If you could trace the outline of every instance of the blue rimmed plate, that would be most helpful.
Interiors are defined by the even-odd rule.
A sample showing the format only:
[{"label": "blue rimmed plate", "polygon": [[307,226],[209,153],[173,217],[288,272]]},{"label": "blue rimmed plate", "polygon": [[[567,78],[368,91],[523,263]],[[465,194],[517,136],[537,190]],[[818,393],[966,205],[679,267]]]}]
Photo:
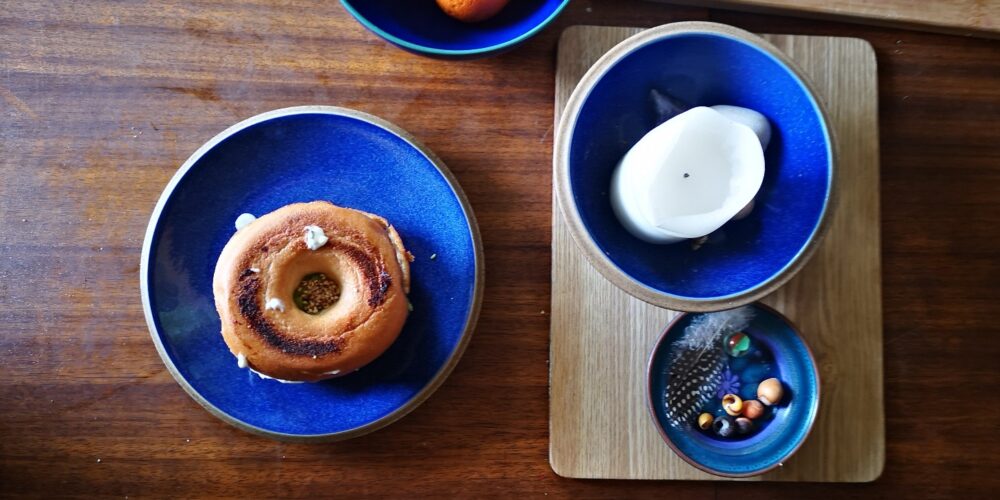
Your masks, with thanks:
[{"label": "blue rimmed plate", "polygon": [[467,59],[493,55],[512,49],[538,33],[554,20],[568,4],[570,0],[519,0],[508,3],[496,16],[484,21],[475,23],[465,23],[449,17],[432,1],[392,0],[341,0],[342,4],[349,13],[367,29],[400,48],[419,54],[438,58]]},{"label": "blue rimmed plate", "polygon": [[[376,117],[348,109],[326,106],[306,106],[276,110],[253,117],[226,129],[196,151],[171,179],[153,211],[143,246],[140,277],[143,304],[151,335],[161,358],[180,385],[211,413],[242,429],[273,438],[298,441],[347,439],[381,428],[413,410],[441,384],[460,359],[477,320],[482,294],[483,267],[482,246],[473,213],[457,181],[437,157],[400,128]],[[234,221],[243,212],[261,215],[293,202],[322,200],[384,216],[395,226],[414,256],[410,301],[414,307],[399,338],[382,356],[353,375],[318,383],[287,384],[261,378],[240,368],[222,340],[212,292],[212,274],[220,251],[234,232]]]},{"label": "blue rimmed plate", "polygon": [[[751,351],[743,357],[729,358],[724,375],[727,387],[724,392],[734,392],[746,400],[756,398],[757,383],[768,378],[777,377],[785,388],[784,400],[766,411],[765,416],[755,421],[758,429],[746,438],[722,438],[696,428],[693,422],[682,425],[672,425],[666,415],[666,392],[670,362],[677,342],[697,314],[688,313],[677,316],[667,327],[655,345],[649,359],[647,373],[647,404],[651,417],[667,445],[685,461],[706,472],[725,477],[746,477],[760,474],[779,466],[799,449],[811,430],[817,415],[820,397],[820,379],[812,352],[791,323],[782,315],[770,307],[754,302],[754,318],[745,330],[751,339]],[[717,400],[713,400],[702,410],[716,415],[723,413]]]}]

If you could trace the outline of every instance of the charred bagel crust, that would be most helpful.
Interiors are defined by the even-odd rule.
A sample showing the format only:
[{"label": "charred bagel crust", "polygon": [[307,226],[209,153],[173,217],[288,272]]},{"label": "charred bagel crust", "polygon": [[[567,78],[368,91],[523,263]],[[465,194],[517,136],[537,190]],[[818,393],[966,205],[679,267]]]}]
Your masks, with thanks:
[{"label": "charred bagel crust", "polygon": [[[244,354],[249,366],[260,373],[283,380],[314,381],[349,374],[375,359],[391,345],[400,333],[408,313],[409,263],[411,259],[395,229],[382,217],[318,201],[288,205],[263,216],[236,232],[221,252],[214,274],[213,285],[216,307],[221,319],[223,338],[234,355]],[[316,315],[307,314],[296,307],[292,295],[302,278],[313,273],[323,273],[340,284],[340,299],[332,306]],[[304,239],[307,226],[319,226],[329,239],[327,243],[315,250],[309,250]],[[285,311],[264,307],[269,299],[280,299]]]}]

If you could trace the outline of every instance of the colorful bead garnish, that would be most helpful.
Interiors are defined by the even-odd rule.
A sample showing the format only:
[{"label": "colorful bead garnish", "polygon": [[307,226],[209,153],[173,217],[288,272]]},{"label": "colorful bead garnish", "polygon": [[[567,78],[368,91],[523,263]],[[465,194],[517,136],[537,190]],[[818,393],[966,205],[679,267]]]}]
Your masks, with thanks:
[{"label": "colorful bead garnish", "polygon": [[697,423],[699,428],[703,430],[707,430],[711,428],[714,420],[714,417],[709,413],[703,413],[699,415]]},{"label": "colorful bead garnish", "polygon": [[733,435],[736,430],[734,421],[731,417],[724,415],[714,419],[713,428],[718,435],[722,437],[727,437]]},{"label": "colorful bead garnish", "polygon": [[757,396],[759,401],[768,406],[772,406],[781,402],[783,395],[783,388],[781,382],[776,378],[770,378],[763,381],[758,385]]},{"label": "colorful bead garnish", "polygon": [[734,394],[726,394],[722,399],[722,407],[729,416],[737,416],[741,414],[743,407],[743,402],[741,398]]},{"label": "colorful bead garnish", "polygon": [[741,357],[749,352],[751,345],[750,337],[745,332],[734,332],[726,337],[724,341],[724,347],[727,354],[733,357]]},{"label": "colorful bead garnish", "polygon": [[735,419],[735,426],[739,434],[748,434],[753,431],[754,426],[753,422],[748,418],[744,417],[740,417]]},{"label": "colorful bead garnish", "polygon": [[765,409],[764,405],[760,402],[756,400],[748,400],[743,402],[743,406],[742,415],[747,418],[752,419],[756,419],[763,415]]}]

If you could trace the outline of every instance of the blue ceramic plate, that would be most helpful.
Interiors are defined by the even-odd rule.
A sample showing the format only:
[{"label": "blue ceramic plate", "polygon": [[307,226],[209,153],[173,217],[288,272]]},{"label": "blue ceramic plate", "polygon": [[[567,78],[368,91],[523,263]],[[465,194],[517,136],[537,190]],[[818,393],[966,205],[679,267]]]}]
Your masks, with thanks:
[{"label": "blue ceramic plate", "polygon": [[[749,303],[779,288],[808,260],[825,228],[834,184],[834,146],[823,110],[808,85],[784,55],[766,41],[745,31],[719,24],[694,22],[667,25],[645,31],[622,42],[599,60],[584,77],[567,104],[555,143],[555,181],[558,198],[574,238],[595,267],[608,279],[632,295],[664,308],[691,311],[722,310]],[[753,211],[747,218],[726,224],[698,249],[687,242],[665,245],[648,244],[629,234],[614,216],[608,194],[612,171],[626,151],[655,126],[657,117],[650,94],[653,89],[673,96],[693,106],[724,104],[748,107],[767,116],[774,132],[765,156],[766,174]]]},{"label": "blue ceramic plate", "polygon": [[[478,231],[471,209],[455,179],[440,160],[395,125],[363,113],[336,107],[310,106],[270,111],[232,126],[205,144],[184,163],[165,189],[153,213],[144,242],[141,265],[141,289],[147,321],[160,356],[179,384],[199,403],[227,422],[254,433],[285,440],[335,440],[357,436],[391,423],[416,407],[442,383],[462,355],[476,321],[481,300],[483,259]],[[213,300],[212,275],[219,253],[234,232],[234,221],[242,212],[263,215],[289,203],[322,200],[387,217],[416,258],[412,265],[411,313],[398,339],[383,355],[355,374],[319,383],[283,384],[240,369],[223,341]]]},{"label": "blue ceramic plate", "polygon": [[[755,421],[759,430],[745,438],[722,438],[696,428],[693,422],[683,426],[672,426],[666,417],[665,402],[669,363],[675,344],[697,314],[683,314],[674,319],[658,340],[649,359],[647,375],[648,407],[657,427],[666,443],[684,460],[703,471],[726,477],[744,477],[760,474],[780,465],[800,447],[810,432],[818,411],[820,388],[819,377],[811,351],[785,317],[769,307],[753,303],[756,314],[746,331],[751,339],[751,350],[742,357],[728,358],[725,376],[731,390],[745,400],[756,399],[757,383],[771,377],[779,378],[784,387],[784,399],[777,405],[769,408],[764,417]],[[713,415],[722,413],[720,404],[715,400],[703,409]]]},{"label": "blue ceramic plate", "polygon": [[570,0],[513,0],[494,17],[480,23],[465,23],[449,17],[431,0],[341,0],[342,4],[352,16],[373,33],[402,48],[419,54],[449,58],[468,58],[485,56],[509,50],[536,34],[558,16]]}]

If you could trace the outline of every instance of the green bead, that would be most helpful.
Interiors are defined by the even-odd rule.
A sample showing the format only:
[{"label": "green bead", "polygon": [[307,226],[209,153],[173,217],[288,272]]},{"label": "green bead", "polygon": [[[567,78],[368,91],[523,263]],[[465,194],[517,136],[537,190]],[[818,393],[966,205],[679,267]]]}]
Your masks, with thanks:
[{"label": "green bead", "polygon": [[724,344],[726,353],[733,357],[741,357],[749,352],[751,343],[750,338],[748,335],[742,332],[735,332],[726,337]]}]

